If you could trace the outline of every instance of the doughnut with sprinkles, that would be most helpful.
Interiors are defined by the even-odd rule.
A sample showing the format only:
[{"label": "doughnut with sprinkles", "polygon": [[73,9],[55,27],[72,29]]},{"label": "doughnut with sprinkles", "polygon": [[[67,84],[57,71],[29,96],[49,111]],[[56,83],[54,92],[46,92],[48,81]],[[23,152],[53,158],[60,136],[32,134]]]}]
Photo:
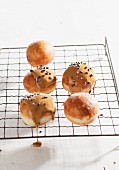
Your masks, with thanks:
[{"label": "doughnut with sprinkles", "polygon": [[92,88],[94,92],[94,90],[96,82],[96,78],[94,70],[88,65],[85,63],[81,62],[77,62],[75,63],[70,64],[68,68],[67,68],[63,74],[62,79],[62,85],[64,89],[71,93],[86,92],[91,93]]}]

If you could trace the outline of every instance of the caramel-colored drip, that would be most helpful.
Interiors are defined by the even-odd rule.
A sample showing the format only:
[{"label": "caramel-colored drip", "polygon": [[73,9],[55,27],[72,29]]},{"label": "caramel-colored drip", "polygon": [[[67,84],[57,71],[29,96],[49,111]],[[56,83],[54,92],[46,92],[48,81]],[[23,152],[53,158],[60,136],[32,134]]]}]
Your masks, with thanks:
[{"label": "caramel-colored drip", "polygon": [[54,112],[52,115],[52,120],[54,120],[55,116],[54,117]]},{"label": "caramel-colored drip", "polygon": [[43,142],[38,141],[36,142],[34,142],[33,145],[35,147],[41,147],[42,143]]},{"label": "caramel-colored drip", "polygon": [[27,99],[24,99],[24,101],[27,105],[29,110],[29,116],[32,117],[32,121],[33,120],[36,127],[38,127],[39,126],[40,120],[45,114],[51,114],[52,116],[52,120],[54,119],[54,115],[55,109],[53,100],[51,96],[47,95],[43,96],[45,95],[37,95],[35,96],[30,99],[31,98]]},{"label": "caramel-colored drip", "polygon": [[36,127],[37,139],[37,141],[33,143],[33,146],[36,147],[41,147],[42,143],[43,142],[38,141],[38,127]]}]

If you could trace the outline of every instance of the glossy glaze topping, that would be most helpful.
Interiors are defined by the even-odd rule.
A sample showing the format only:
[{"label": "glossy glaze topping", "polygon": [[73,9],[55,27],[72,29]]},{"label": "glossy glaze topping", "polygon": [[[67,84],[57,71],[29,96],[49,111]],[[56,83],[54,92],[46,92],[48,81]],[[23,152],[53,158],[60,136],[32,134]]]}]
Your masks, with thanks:
[{"label": "glossy glaze topping", "polygon": [[45,67],[39,66],[38,68],[34,70],[30,70],[30,71],[33,76],[35,81],[38,88],[46,88],[50,86],[52,84],[56,82],[56,77],[54,73],[47,67]]},{"label": "glossy glaze topping", "polygon": [[[27,112],[24,112],[24,116],[29,118],[33,118],[32,119],[36,127],[40,126],[40,119],[44,116],[48,116],[49,114],[52,115],[52,120],[54,119],[55,107],[54,102],[52,96],[46,94],[44,95],[45,94],[34,93],[34,94],[29,96],[25,96],[21,101],[21,108],[23,109],[23,105],[27,106],[28,110]],[[24,111],[22,110],[21,110],[22,113]]]},{"label": "glossy glaze topping", "polygon": [[74,92],[78,92],[82,91],[82,89],[88,88],[90,92],[91,88],[94,88],[96,81],[94,70],[90,68],[92,67],[89,66],[85,64],[87,63],[77,62],[75,63],[74,63],[70,65],[69,66],[66,70],[63,75],[63,83],[67,85],[69,87],[70,91]]}]

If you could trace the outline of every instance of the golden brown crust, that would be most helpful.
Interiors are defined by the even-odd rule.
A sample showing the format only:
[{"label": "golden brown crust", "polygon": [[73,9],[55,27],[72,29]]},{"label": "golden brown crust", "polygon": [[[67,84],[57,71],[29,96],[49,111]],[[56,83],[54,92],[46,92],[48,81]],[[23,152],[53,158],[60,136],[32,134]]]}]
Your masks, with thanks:
[{"label": "golden brown crust", "polygon": [[98,103],[95,98],[91,95],[87,93],[83,92],[79,92],[81,93],[76,93],[70,96],[64,103],[64,112],[67,118],[73,123],[83,126],[88,124],[94,121],[97,116],[99,111],[99,107]]},{"label": "golden brown crust", "polygon": [[54,58],[55,53],[54,51],[54,47],[49,43],[43,40],[40,41],[36,42],[35,42],[29,45],[26,52],[28,62],[30,65],[35,67],[36,66],[43,65],[43,66],[51,62]]},{"label": "golden brown crust", "polygon": [[68,115],[66,116],[68,120],[74,124],[76,124],[80,126],[85,126],[92,123],[97,117],[98,116],[93,116],[92,118],[88,119],[88,117],[85,121],[81,121],[81,120],[77,118],[77,119],[72,117]]},{"label": "golden brown crust", "polygon": [[24,78],[23,83],[24,87],[27,91],[31,93],[38,92],[47,93],[47,94],[52,92],[56,87],[56,77],[54,73],[47,67],[42,67],[42,66],[37,69],[33,70],[31,70]]},{"label": "golden brown crust", "polygon": [[24,97],[21,101],[20,104],[20,112],[22,119],[24,122],[26,124],[30,126],[35,126],[37,127],[42,125],[48,122],[48,121],[52,119],[52,120],[54,119],[54,115],[55,111],[56,110],[54,101],[52,97],[53,96],[51,96],[47,94],[42,94],[44,93],[40,94],[38,93],[36,94]]},{"label": "golden brown crust", "polygon": [[94,89],[96,83],[96,79],[94,71],[91,67],[85,64],[87,63],[73,63],[75,64],[71,64],[65,71],[62,78],[62,84],[63,88],[71,93],[84,92],[89,92],[90,94],[91,89]]}]

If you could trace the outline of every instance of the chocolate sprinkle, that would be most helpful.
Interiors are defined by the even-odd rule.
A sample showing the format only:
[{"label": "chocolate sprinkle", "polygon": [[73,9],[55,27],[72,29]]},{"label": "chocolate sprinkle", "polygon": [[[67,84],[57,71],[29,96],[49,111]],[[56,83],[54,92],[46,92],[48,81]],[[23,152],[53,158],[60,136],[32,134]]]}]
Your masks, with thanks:
[{"label": "chocolate sprinkle", "polygon": [[26,96],[28,99],[32,97],[30,96]]},{"label": "chocolate sprinkle", "polygon": [[49,98],[45,96],[40,99],[42,99]]},{"label": "chocolate sprinkle", "polygon": [[87,69],[87,65],[86,67],[83,68],[86,69]]},{"label": "chocolate sprinkle", "polygon": [[80,73],[83,73],[81,70]]},{"label": "chocolate sprinkle", "polygon": [[89,92],[90,95],[91,91],[91,89]]},{"label": "chocolate sprinkle", "polygon": [[88,72],[85,72],[85,74],[88,74]]},{"label": "chocolate sprinkle", "polygon": [[74,85],[76,84],[72,84],[72,87],[76,86]]},{"label": "chocolate sprinkle", "polygon": [[34,96],[38,95],[38,93],[34,92]]},{"label": "chocolate sprinkle", "polygon": [[90,82],[87,82],[87,84],[90,84]]},{"label": "chocolate sprinkle", "polygon": [[45,72],[45,70],[41,70],[41,73]]},{"label": "chocolate sprinkle", "polygon": [[90,74],[90,78],[91,77],[94,75]]},{"label": "chocolate sprinkle", "polygon": [[46,69],[49,69],[49,67],[46,67]]},{"label": "chocolate sprinkle", "polygon": [[30,70],[30,72],[35,72],[32,70]]},{"label": "chocolate sprinkle", "polygon": [[56,76],[54,76],[54,80],[56,80]]},{"label": "chocolate sprinkle", "polygon": [[49,80],[53,79],[51,78],[53,77],[48,77]]}]

